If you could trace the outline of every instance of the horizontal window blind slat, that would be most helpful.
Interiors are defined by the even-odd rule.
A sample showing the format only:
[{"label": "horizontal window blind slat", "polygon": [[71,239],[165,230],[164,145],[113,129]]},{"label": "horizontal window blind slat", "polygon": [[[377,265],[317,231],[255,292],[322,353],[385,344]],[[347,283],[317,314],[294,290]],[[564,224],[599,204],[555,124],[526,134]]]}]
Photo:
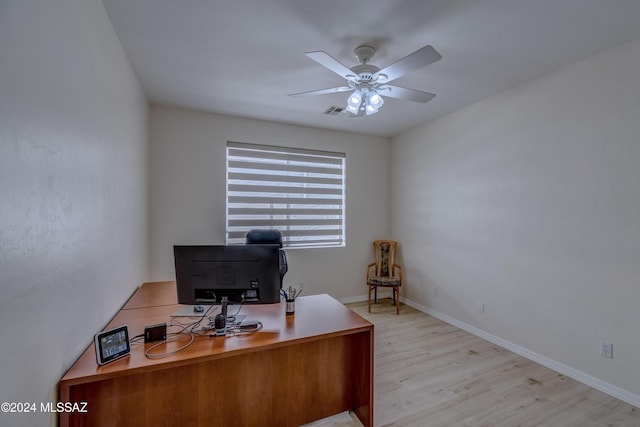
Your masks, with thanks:
[{"label": "horizontal window blind slat", "polygon": [[[301,241],[297,242],[283,240],[283,247],[288,248],[310,248],[308,247],[318,248],[341,247],[345,246],[344,240],[326,241],[326,243],[320,242],[315,242],[311,240],[305,241]],[[242,245],[245,244],[245,239],[243,238],[241,239],[229,239],[228,244],[232,245],[234,244],[238,244]]]},{"label": "horizontal window blind slat", "polygon": [[229,217],[233,217],[247,215],[254,215],[258,216],[273,215],[273,216],[284,215],[296,216],[303,215],[328,216],[342,216],[343,212],[341,208],[330,209],[324,208],[302,209],[303,208],[269,208],[247,207],[230,207],[228,210]]},{"label": "horizontal window blind slat", "polygon": [[288,240],[288,242],[291,246],[295,246],[297,244],[301,244],[326,245],[334,245],[339,244],[344,242],[344,240],[340,239],[324,239],[320,240],[320,239],[316,240],[312,239],[307,239],[298,241],[294,240]]},{"label": "horizontal window blind slat", "polygon": [[279,186],[261,185],[239,184],[228,184],[228,190],[232,192],[259,193],[265,193],[266,197],[270,195],[269,193],[287,194],[312,194],[316,195],[320,194],[331,195],[342,195],[342,188],[308,187],[301,187]]},{"label": "horizontal window blind slat", "polygon": [[229,181],[247,181],[254,182],[252,181],[265,182],[282,182],[302,184],[312,184],[337,185],[342,185],[344,181],[340,178],[335,178],[319,177],[296,175],[285,176],[279,175],[251,173],[247,173],[229,172],[228,177]]},{"label": "horizontal window blind slat", "polygon": [[255,197],[233,196],[229,196],[228,200],[230,204],[268,204],[301,205],[341,205],[343,201],[339,198],[302,198],[270,197]]},{"label": "horizontal window blind slat", "polygon": [[319,156],[326,156],[340,158],[344,158],[345,154],[344,153],[310,149],[275,146],[240,142],[228,141],[227,146],[229,149],[234,148],[249,149],[267,152],[295,153],[306,154],[311,154]]},{"label": "horizontal window blind slat", "polygon": [[331,247],[344,246],[344,240],[326,241],[321,241],[307,240],[299,242],[288,241],[287,246],[292,248],[301,247]]},{"label": "horizontal window blind slat", "polygon": [[262,159],[286,161],[291,161],[301,163],[315,163],[322,164],[341,165],[343,160],[329,157],[311,156],[299,154],[293,154],[273,152],[264,152],[248,150],[234,149],[229,149],[229,157],[233,159],[237,158],[252,159]]},{"label": "horizontal window blind slat", "polygon": [[275,228],[279,226],[288,226],[292,227],[309,226],[327,226],[342,227],[342,219],[230,219],[228,222],[229,227],[258,227]]},{"label": "horizontal window blind slat", "polygon": [[239,171],[248,169],[255,170],[262,170],[275,172],[286,172],[309,173],[322,174],[337,175],[341,176],[343,172],[338,168],[325,168],[316,166],[312,167],[295,165],[281,164],[271,164],[251,162],[231,161],[227,164],[230,171]]},{"label": "horizontal window blind slat", "polygon": [[[287,247],[305,247],[312,246],[316,247],[325,246],[336,246],[344,244],[344,240],[340,238],[315,239],[313,238],[305,238],[301,240],[293,240],[296,238],[283,238],[283,243],[285,243]],[[246,239],[245,235],[229,238],[229,244],[244,244]]]},{"label": "horizontal window blind slat", "polygon": [[339,236],[341,230],[332,229],[326,230],[310,229],[312,230],[282,230],[282,234],[286,237],[301,236]]},{"label": "horizontal window blind slat", "polygon": [[[324,236],[322,235],[331,236],[337,236],[340,234],[340,230],[331,229],[329,230],[320,230],[316,229],[306,230],[287,230],[279,229],[281,232],[283,237],[292,236]],[[229,237],[236,238],[245,237],[247,231],[244,230],[238,231],[229,230],[228,233]]]}]

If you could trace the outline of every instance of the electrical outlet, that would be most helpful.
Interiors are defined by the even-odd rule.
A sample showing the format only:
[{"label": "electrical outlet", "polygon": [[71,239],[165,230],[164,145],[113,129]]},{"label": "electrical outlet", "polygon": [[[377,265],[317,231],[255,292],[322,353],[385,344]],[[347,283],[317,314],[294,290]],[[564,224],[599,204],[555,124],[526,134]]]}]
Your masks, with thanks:
[{"label": "electrical outlet", "polygon": [[608,358],[612,358],[612,344],[606,341],[600,341],[600,354],[603,356]]},{"label": "electrical outlet", "polygon": [[482,313],[484,313],[484,302],[482,301],[478,301],[477,300],[476,305],[477,312]]}]

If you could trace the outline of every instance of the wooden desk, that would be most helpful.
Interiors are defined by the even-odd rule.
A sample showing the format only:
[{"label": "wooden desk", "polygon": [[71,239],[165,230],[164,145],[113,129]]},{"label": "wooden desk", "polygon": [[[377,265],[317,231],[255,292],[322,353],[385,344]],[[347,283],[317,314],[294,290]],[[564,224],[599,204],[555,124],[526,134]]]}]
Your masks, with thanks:
[{"label": "wooden desk", "polygon": [[176,285],[175,281],[168,281],[166,282],[156,282],[143,284],[129,299],[122,309],[133,309],[172,305],[177,305],[177,300]]},{"label": "wooden desk", "polygon": [[[145,344],[133,344],[131,355],[104,366],[97,366],[93,344],[89,347],[59,382],[60,402],[88,402],[87,413],[60,414],[60,426],[291,426],[296,426],[352,409],[365,426],[373,426],[373,325],[328,295],[315,295],[297,298],[295,315],[284,315],[284,304],[244,305],[240,311],[250,319],[260,320],[264,326],[261,331],[246,335],[207,338],[199,337],[186,349],[174,355],[159,359],[148,359],[144,355]],[[182,306],[167,303],[175,300],[175,284],[165,282],[157,284],[148,283],[139,288],[106,328],[127,323],[132,337],[142,333],[145,325],[171,321],[170,315]],[[167,344],[166,350],[179,347],[184,341]],[[232,313],[236,306],[229,306]]]}]

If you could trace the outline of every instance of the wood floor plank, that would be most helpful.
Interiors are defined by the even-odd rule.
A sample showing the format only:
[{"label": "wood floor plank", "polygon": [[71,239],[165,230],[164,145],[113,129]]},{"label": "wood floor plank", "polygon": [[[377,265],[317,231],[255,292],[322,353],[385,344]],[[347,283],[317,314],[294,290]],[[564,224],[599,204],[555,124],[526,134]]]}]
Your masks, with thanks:
[{"label": "wood floor plank", "polygon": [[395,308],[388,299],[381,299],[372,308],[372,313],[368,313],[366,302],[346,305],[375,324],[375,425],[379,427],[411,426],[422,427],[607,427],[640,427],[640,409],[605,394],[554,371],[405,305],[401,305],[401,315],[396,315]]}]

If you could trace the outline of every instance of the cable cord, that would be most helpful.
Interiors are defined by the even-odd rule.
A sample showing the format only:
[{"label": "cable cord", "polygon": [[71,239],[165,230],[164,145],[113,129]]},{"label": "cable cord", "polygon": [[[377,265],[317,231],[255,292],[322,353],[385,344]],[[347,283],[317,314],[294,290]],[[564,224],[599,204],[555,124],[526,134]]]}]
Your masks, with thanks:
[{"label": "cable cord", "polygon": [[236,320],[235,319],[238,314],[239,314],[242,307],[244,303],[244,297],[243,295],[239,306],[235,314],[229,315],[227,315],[227,320],[232,319]]},{"label": "cable cord", "polygon": [[[191,333],[178,332],[178,333],[167,334],[170,335],[176,335],[176,338],[166,340],[158,343],[152,346],[145,350],[145,356],[148,358],[153,359],[165,357],[175,354],[183,350],[188,347],[193,343],[195,339],[195,334]],[[184,345],[174,350],[168,352],[162,353],[154,354],[150,353],[155,349],[162,345],[165,345],[169,343],[177,340],[181,335],[189,335],[191,339]]]},{"label": "cable cord", "polygon": [[[198,316],[198,320],[185,324],[174,322],[168,325],[170,327],[176,327],[180,328],[180,332],[169,333],[166,337],[175,336],[175,338],[162,341],[152,346],[145,350],[145,357],[152,359],[156,359],[169,356],[178,353],[191,345],[195,340],[195,334],[200,335],[195,330],[209,314],[213,307],[212,305],[202,315]],[[190,335],[190,340],[186,344],[172,351],[161,353],[152,353],[152,351],[161,346],[177,340],[183,335]]]},{"label": "cable cord", "polygon": [[140,334],[138,335],[133,337],[129,340],[131,344],[135,343],[139,343],[142,342],[143,338],[144,338],[144,334]]},{"label": "cable cord", "polygon": [[[176,337],[172,339],[167,339],[151,346],[145,350],[145,357],[151,359],[155,359],[169,356],[177,353],[189,347],[195,340],[195,336],[208,337],[214,337],[218,334],[207,334],[201,332],[213,329],[200,326],[203,320],[208,317],[214,305],[212,305],[195,321],[190,323],[184,324],[178,322],[174,322],[168,326],[178,327],[182,331],[167,334],[167,337],[172,336]],[[162,353],[152,353],[152,351],[161,346],[177,340],[183,335],[190,335],[190,340],[186,344],[174,350]],[[263,328],[262,322],[258,322],[257,327],[253,328],[242,328],[238,325],[234,325],[227,330],[227,336],[235,336],[248,334],[259,331]],[[233,319],[239,314],[244,303],[244,296],[235,314],[226,317]],[[142,334],[133,338],[136,339],[142,337]],[[214,309],[212,315],[218,309]]]},{"label": "cable cord", "polygon": [[256,327],[254,328],[243,328],[238,325],[233,326],[231,329],[231,335],[243,335],[256,332],[262,330],[263,326],[262,322],[258,321]]}]

